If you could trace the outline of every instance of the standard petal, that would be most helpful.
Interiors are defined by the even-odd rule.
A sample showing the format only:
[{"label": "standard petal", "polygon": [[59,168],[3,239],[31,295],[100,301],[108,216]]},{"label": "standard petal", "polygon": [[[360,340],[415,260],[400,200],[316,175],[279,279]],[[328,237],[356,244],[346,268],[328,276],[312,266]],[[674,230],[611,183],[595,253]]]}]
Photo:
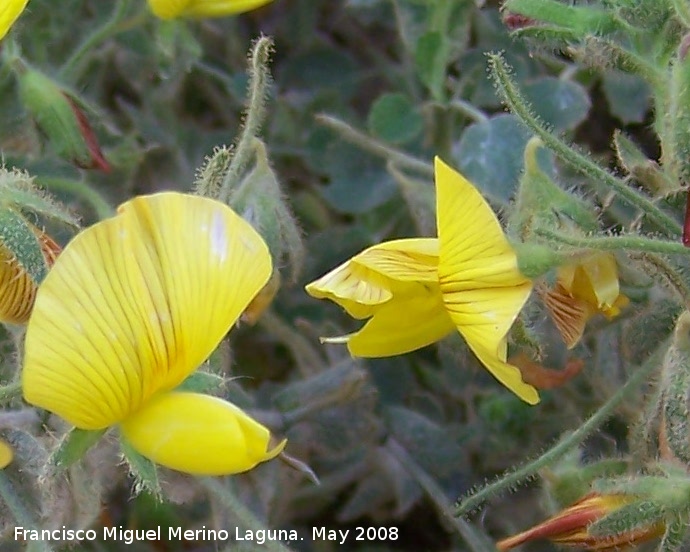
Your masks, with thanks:
[{"label": "standard petal", "polygon": [[373,358],[392,356],[409,352],[431,344],[443,338],[454,330],[454,324],[446,312],[439,294],[428,293],[426,296],[422,296],[393,300],[381,308],[365,325],[362,329],[348,337],[347,342],[348,349],[353,356]]},{"label": "standard petal", "polygon": [[587,322],[594,314],[594,307],[582,300],[572,297],[559,282],[554,288],[544,292],[542,295],[544,303],[552,319],[563,339],[568,349],[572,349],[578,343],[582,336]]},{"label": "standard petal", "polygon": [[270,431],[234,405],[218,398],[194,393],[174,392],[165,392],[154,397],[140,410],[120,424],[122,435],[140,454],[161,465],[187,473],[207,475],[226,475],[244,472],[278,455],[285,446],[285,440],[272,447]]},{"label": "standard petal", "polygon": [[0,321],[13,324],[23,324],[27,322],[33,305],[36,293],[36,286],[30,276],[16,260],[7,248],[0,244]]},{"label": "standard petal", "polygon": [[26,7],[28,0],[4,0],[0,5],[0,39],[2,39],[7,33],[16,20]]},{"label": "standard petal", "polygon": [[263,6],[271,2],[273,0],[192,0],[186,9],[184,15],[194,17],[219,17],[241,13],[253,10]]},{"label": "standard petal", "polygon": [[271,260],[265,243],[252,227],[224,204],[204,198],[176,193],[163,193],[136,198],[120,207],[117,215],[82,232],[65,248],[41,286],[27,331],[23,380],[25,400],[60,415],[81,429],[101,429],[125,418],[158,391],[175,387],[210,354],[271,274]]}]

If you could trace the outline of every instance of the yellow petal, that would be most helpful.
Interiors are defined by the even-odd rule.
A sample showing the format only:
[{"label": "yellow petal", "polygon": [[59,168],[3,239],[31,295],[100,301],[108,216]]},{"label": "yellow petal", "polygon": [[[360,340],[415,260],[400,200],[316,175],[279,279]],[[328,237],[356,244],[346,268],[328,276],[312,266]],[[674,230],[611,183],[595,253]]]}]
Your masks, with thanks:
[{"label": "yellow petal", "polygon": [[596,306],[601,307],[609,307],[614,304],[619,295],[619,284],[617,266],[616,261],[614,256],[610,254],[600,254],[582,263],[582,268],[591,284],[595,296],[597,301]]},{"label": "yellow petal", "polygon": [[23,324],[27,322],[33,305],[36,293],[36,286],[32,279],[7,248],[0,244],[0,321],[13,324]]},{"label": "yellow petal", "polygon": [[371,247],[354,257],[351,261],[368,268],[396,282],[419,282],[436,284],[438,280],[438,268],[439,246],[438,240],[433,238],[413,238],[388,241]]},{"label": "yellow petal", "polygon": [[563,339],[568,349],[572,349],[579,341],[583,335],[586,323],[594,314],[593,307],[586,302],[571,296],[561,284],[557,283],[553,289],[549,290],[542,294],[545,305],[552,319]]},{"label": "yellow petal", "polygon": [[136,198],[120,207],[117,215],[82,232],[65,248],[41,286],[27,330],[23,384],[26,401],[58,414],[81,429],[100,429],[125,419],[157,391],[174,388],[192,372],[212,351],[271,275],[271,259],[265,243],[252,227],[224,204],[205,198],[175,193],[163,193]]},{"label": "yellow petal", "polygon": [[389,301],[394,294],[412,296],[419,292],[424,293],[424,285],[437,286],[438,244],[437,239],[418,238],[389,241],[370,247],[317,280],[306,286],[306,291],[315,298],[326,298],[335,302],[345,309],[350,316],[359,319],[367,318],[373,315],[381,305]]},{"label": "yellow petal", "polygon": [[171,19],[176,17],[183,16],[186,9],[193,0],[148,0],[148,3],[151,10],[156,16],[162,19]]},{"label": "yellow petal", "polygon": [[218,17],[236,14],[253,10],[271,2],[273,0],[148,0],[150,8],[155,15],[163,19],[170,19],[178,17]]},{"label": "yellow petal", "polygon": [[440,246],[440,252],[438,273],[444,304],[453,321],[481,362],[503,383],[524,400],[532,404],[538,401],[538,395],[533,387],[522,382],[519,370],[505,362],[505,337],[531,291],[531,282],[519,273],[517,258],[491,208],[471,183],[436,157],[435,168],[437,195],[437,218]]},{"label": "yellow petal", "polygon": [[273,458],[281,452],[285,445],[285,440],[272,448],[270,431],[232,404],[212,396],[182,392],[164,392],[155,396],[140,410],[120,424],[121,433],[137,452],[161,465],[187,473],[207,475],[226,475],[244,472],[251,469],[260,463]]},{"label": "yellow petal", "polygon": [[414,297],[391,301],[377,311],[361,330],[349,336],[346,343],[352,356],[375,358],[403,354],[431,344],[441,339],[454,330],[454,324],[445,311],[440,295],[429,292],[426,296]]},{"label": "yellow petal", "polygon": [[273,0],[192,0],[185,11],[184,15],[194,17],[219,17],[241,13],[253,10],[263,6],[271,2]]},{"label": "yellow petal", "polygon": [[12,462],[14,455],[13,450],[9,444],[5,440],[0,439],[0,469],[4,469],[6,467]]},{"label": "yellow petal", "polygon": [[0,4],[0,39],[2,39],[7,33],[11,27],[25,8],[29,0],[3,0]]}]

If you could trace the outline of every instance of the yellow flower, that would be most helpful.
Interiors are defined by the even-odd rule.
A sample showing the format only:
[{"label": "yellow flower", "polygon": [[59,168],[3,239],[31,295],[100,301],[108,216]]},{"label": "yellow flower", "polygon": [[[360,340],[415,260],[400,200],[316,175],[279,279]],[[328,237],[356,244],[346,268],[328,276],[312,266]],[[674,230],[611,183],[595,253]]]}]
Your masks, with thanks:
[{"label": "yellow flower", "polygon": [[82,232],[65,249],[42,284],[27,328],[23,389],[27,402],[58,414],[80,429],[97,430],[118,424],[122,437],[139,453],[164,466],[190,473],[216,475],[243,472],[279,454],[285,442],[271,448],[269,431],[232,404],[211,396],[173,390],[207,358],[271,275],[272,262],[266,245],[256,231],[227,206],[206,198],[175,193],[162,193],[133,199],[120,207],[117,215]]},{"label": "yellow flower", "polygon": [[[25,324],[29,318],[36,294],[37,286],[29,274],[19,263],[14,255],[7,247],[0,243],[0,322],[15,324]],[[46,263],[50,267],[54,262],[61,248],[46,234],[37,228],[30,226],[39,241]]]},{"label": "yellow flower", "polygon": [[594,493],[584,497],[577,502],[540,524],[524,532],[498,542],[497,547],[500,552],[504,552],[529,541],[540,539],[548,539],[556,543],[568,546],[582,547],[590,550],[609,551],[620,550],[627,546],[637,544],[662,535],[665,529],[663,523],[657,523],[631,531],[608,535],[591,535],[588,529],[590,525],[621,508],[636,501],[635,497],[618,494],[602,495]]},{"label": "yellow flower", "polygon": [[552,317],[568,348],[574,347],[582,337],[587,321],[599,312],[611,320],[620,313],[620,309],[628,304],[628,299],[620,292],[617,267],[615,257],[608,253],[597,253],[578,263],[562,266],[557,271],[557,282],[555,287],[544,294],[544,301]]},{"label": "yellow flower", "polygon": [[271,2],[273,0],[148,0],[149,5],[153,13],[160,18],[165,19],[171,19],[179,17],[219,17],[236,14],[253,10]]},{"label": "yellow flower", "polygon": [[12,461],[14,457],[13,449],[11,447],[7,442],[0,438],[0,469],[3,469],[9,465]]},{"label": "yellow flower", "polygon": [[508,242],[493,211],[470,182],[437,158],[435,162],[438,238],[422,238],[395,240],[370,247],[306,287],[308,293],[317,298],[327,298],[339,304],[354,318],[369,320],[361,330],[353,334],[324,341],[347,343],[351,355],[366,357],[385,357],[404,353],[429,345],[456,330],[463,336],[476,356],[499,381],[526,402],[534,405],[539,399],[536,389],[522,380],[520,370],[506,362],[508,331],[531,292],[531,282],[519,273],[515,253]]},{"label": "yellow flower", "polygon": [[4,38],[4,37],[25,8],[29,0],[3,0],[2,5],[0,5],[0,39]]}]

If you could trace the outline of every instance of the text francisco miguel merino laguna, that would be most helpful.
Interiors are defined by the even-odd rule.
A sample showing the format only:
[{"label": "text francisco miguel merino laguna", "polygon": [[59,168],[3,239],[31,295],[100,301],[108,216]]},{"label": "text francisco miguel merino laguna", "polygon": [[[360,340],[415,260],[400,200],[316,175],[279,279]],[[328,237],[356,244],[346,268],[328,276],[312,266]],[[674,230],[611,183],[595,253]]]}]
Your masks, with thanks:
[{"label": "text francisco miguel merino laguna", "polygon": [[163,540],[172,541],[226,541],[232,538],[236,541],[251,541],[258,544],[263,544],[268,541],[292,541],[301,540],[295,530],[271,529],[250,531],[235,528],[234,531],[209,529],[204,526],[199,529],[189,529],[185,530],[180,527],[158,527],[154,529],[126,529],[122,527],[105,527],[99,530],[69,529],[64,526],[53,530],[43,529],[39,530],[20,527],[14,527],[14,539],[28,541],[59,541],[63,542],[107,540],[124,542],[129,545],[136,541],[159,541]]}]

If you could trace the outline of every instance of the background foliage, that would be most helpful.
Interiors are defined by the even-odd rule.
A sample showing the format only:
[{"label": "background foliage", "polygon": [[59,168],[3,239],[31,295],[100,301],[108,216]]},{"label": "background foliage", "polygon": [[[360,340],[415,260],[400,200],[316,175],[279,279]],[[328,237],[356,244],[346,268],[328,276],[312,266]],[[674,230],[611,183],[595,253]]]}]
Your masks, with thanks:
[{"label": "background foliage", "polygon": [[[17,448],[17,460],[6,470],[45,527],[114,525],[135,528],[171,525],[233,527],[239,523],[212,486],[229,485],[268,527],[296,529],[305,539],[294,550],[326,552],[330,550],[492,550],[491,541],[524,528],[553,512],[557,507],[535,480],[490,502],[480,517],[451,518],[453,500],[540,452],[582,421],[628,379],[630,367],[639,364],[670,332],[681,305],[639,271],[623,275],[633,306],[611,324],[598,318],[570,356],[539,305],[531,303],[524,318],[541,343],[544,365],[563,370],[568,359],[583,359],[585,369],[565,385],[542,393],[542,403],[532,408],[495,383],[457,336],[405,357],[369,361],[351,359],[343,346],[318,344],[318,336],[343,334],[358,326],[335,306],[308,298],[302,286],[368,245],[393,237],[434,234],[431,158],[438,154],[476,183],[500,212],[514,199],[530,134],[516,116],[506,112],[487,73],[487,52],[502,51],[524,96],[544,123],[613,170],[622,170],[611,146],[615,131],[622,130],[652,159],[660,153],[653,133],[649,85],[638,76],[613,67],[593,72],[562,49],[511,37],[496,1],[351,0],[347,1],[277,0],[264,8],[230,19],[162,22],[149,14],[143,1],[109,2],[78,0],[33,0],[13,33],[25,60],[73,93],[95,129],[111,171],[83,170],[62,157],[36,126],[6,65],[0,76],[0,148],[6,165],[24,169],[89,226],[129,197],[165,189],[192,190],[197,169],[218,144],[232,144],[240,130],[247,83],[246,60],[252,40],[263,33],[276,42],[271,64],[273,77],[262,134],[276,175],[301,227],[307,255],[294,282],[285,282],[269,312],[253,327],[239,327],[211,359],[207,369],[228,378],[221,392],[289,438],[288,453],[308,464],[319,477],[320,485],[277,461],[218,484],[163,471],[165,502],[157,505],[145,492],[135,497],[125,469],[114,464],[114,443],[105,440],[89,453],[85,465],[63,477],[36,480],[55,442],[36,436],[32,417],[4,422],[6,438]],[[636,424],[644,403],[632,399],[577,451],[542,475],[547,486],[582,462],[628,452],[627,430]],[[399,527],[400,539],[386,542],[311,543],[311,527],[342,529],[364,526]],[[626,205],[606,196],[595,199],[611,229],[630,213]],[[579,188],[583,179],[545,155],[541,162],[568,187]],[[208,543],[137,543],[131,550],[207,550]],[[3,353],[4,382],[15,378],[13,331],[7,331]],[[76,48],[115,15],[107,34],[74,59]],[[41,219],[63,245],[72,234]],[[0,520],[6,530],[16,523],[8,510],[2,508]],[[82,545],[91,550],[115,549],[109,543]]]}]

